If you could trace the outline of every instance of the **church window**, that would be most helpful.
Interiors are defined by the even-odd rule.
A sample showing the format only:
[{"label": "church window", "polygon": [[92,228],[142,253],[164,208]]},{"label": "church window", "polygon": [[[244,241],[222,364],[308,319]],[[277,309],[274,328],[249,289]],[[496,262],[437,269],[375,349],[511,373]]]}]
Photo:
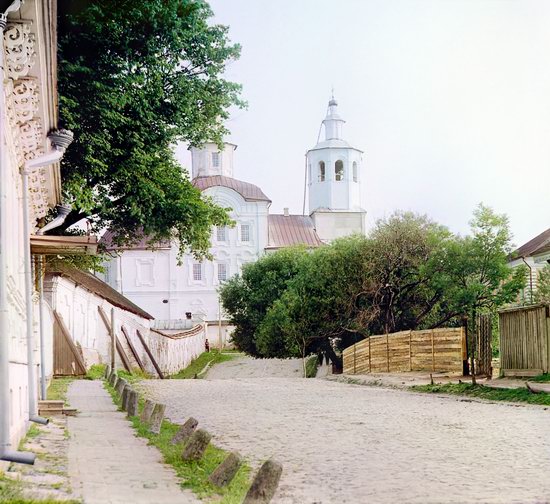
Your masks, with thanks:
[{"label": "church window", "polygon": [[318,181],[321,182],[325,181],[325,165],[324,161],[320,161],[319,164],[319,168]]},{"label": "church window", "polygon": [[241,241],[244,242],[250,242],[250,225],[248,224],[241,224]]},{"label": "church window", "polygon": [[312,180],[312,174],[311,163],[309,163],[308,166],[308,180],[311,184]]},{"label": "church window", "polygon": [[335,164],[335,180],[338,181],[342,181],[344,178],[344,168],[343,163],[341,160],[337,160]]},{"label": "church window", "polygon": [[356,182],[358,181],[358,175],[357,164],[354,160],[352,167],[353,173],[353,181]]},{"label": "church window", "polygon": [[227,264],[223,263],[218,263],[217,268],[217,272],[218,282],[222,282],[227,280]]},{"label": "church window", "polygon": [[196,281],[202,281],[202,264],[200,263],[194,263],[193,266],[193,280]]},{"label": "church window", "polygon": [[216,168],[220,166],[220,153],[218,152],[212,152],[212,167]]},{"label": "church window", "polygon": [[218,243],[219,242],[225,242],[227,238],[226,237],[226,227],[224,226],[220,227],[217,227],[217,235],[216,235]]}]

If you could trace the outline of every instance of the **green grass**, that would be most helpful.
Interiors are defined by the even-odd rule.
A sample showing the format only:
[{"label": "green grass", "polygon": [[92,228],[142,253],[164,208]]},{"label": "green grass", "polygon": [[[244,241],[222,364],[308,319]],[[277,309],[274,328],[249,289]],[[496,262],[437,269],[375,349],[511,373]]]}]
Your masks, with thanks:
[{"label": "green grass", "polygon": [[67,391],[69,386],[72,381],[74,381],[75,377],[59,377],[52,380],[47,390],[47,400],[63,400],[67,406]]},{"label": "green grass", "polygon": [[[228,452],[210,444],[201,460],[197,462],[187,462],[180,459],[183,449],[182,445],[172,445],[170,441],[178,430],[179,426],[166,420],[162,422],[161,430],[158,435],[150,433],[147,425],[141,422],[138,417],[131,417],[131,421],[138,435],[149,440],[149,444],[157,447],[162,454],[165,462],[173,467],[180,481],[181,487],[190,489],[200,498],[222,504],[241,504],[250,486],[250,468],[247,464],[243,463],[231,483],[226,488],[218,488],[208,483],[208,477],[214,470],[227,456]],[[104,386],[119,407],[121,402],[114,389],[105,381]],[[142,409],[144,401],[140,398],[139,409]]]},{"label": "green grass", "polygon": [[192,361],[188,366],[170,377],[174,379],[183,379],[198,378],[199,373],[204,369],[207,364],[210,364],[210,367],[215,364],[231,360],[235,357],[233,355],[226,353],[221,353],[217,350],[212,350],[209,352],[205,352]]},{"label": "green grass", "polygon": [[548,374],[544,374],[531,378],[528,379],[528,381],[539,382],[550,382],[550,373]]},{"label": "green grass", "polygon": [[117,370],[117,376],[126,379],[128,383],[132,384],[144,379],[150,379],[151,377],[149,374],[139,369],[133,369],[131,373],[125,370]]},{"label": "green grass", "polygon": [[25,498],[23,494],[23,487],[22,482],[3,477],[0,472],[0,503],[21,504],[80,504],[81,501],[76,500],[62,501],[54,499],[37,500]]},{"label": "green grass", "polygon": [[484,385],[474,385],[463,383],[459,384],[449,383],[448,384],[432,385],[417,385],[410,388],[415,391],[430,393],[441,393],[466,396],[495,401],[500,401],[517,402],[550,406],[550,394],[542,393],[534,394],[525,388],[505,389],[498,389],[482,386]]},{"label": "green grass", "polygon": [[306,378],[315,378],[317,373],[317,371],[319,364],[319,359],[317,355],[315,355],[307,358],[306,363]]},{"label": "green grass", "polygon": [[92,380],[94,380],[103,379],[106,367],[106,364],[94,364],[96,365],[92,365],[85,375],[85,379]]}]

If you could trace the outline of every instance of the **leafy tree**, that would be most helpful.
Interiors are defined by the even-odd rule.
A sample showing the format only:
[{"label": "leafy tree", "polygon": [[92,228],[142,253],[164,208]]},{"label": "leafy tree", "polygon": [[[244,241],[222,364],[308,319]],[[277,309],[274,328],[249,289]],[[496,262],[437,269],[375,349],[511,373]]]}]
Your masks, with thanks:
[{"label": "leafy tree", "polygon": [[[232,338],[237,347],[248,354],[259,357],[265,355],[258,350],[256,342],[256,333],[268,310],[287,288],[288,284],[300,269],[302,263],[307,256],[306,250],[300,247],[283,249],[274,253],[265,255],[256,262],[244,266],[241,276],[235,276],[228,280],[220,289],[220,294],[223,307],[228,314],[230,323],[236,326]],[[273,342],[279,346],[281,350],[273,349],[269,352],[269,356],[278,356],[284,354],[284,345],[280,339]]]},{"label": "leafy tree", "polygon": [[359,318],[361,325],[366,326],[371,334],[388,333],[405,329],[415,329],[420,326],[437,326],[437,312],[445,295],[445,291],[448,286],[444,273],[446,269],[449,248],[453,245],[454,237],[447,229],[433,222],[426,217],[409,212],[397,212],[387,219],[379,220],[369,236],[369,245],[365,260],[362,291],[361,295],[365,298]]},{"label": "leafy tree", "polygon": [[145,2],[126,0],[102,0],[75,3],[67,0],[60,2],[59,69],[60,124],[74,132],[75,139],[61,164],[65,199],[74,206],[61,231],[86,217],[96,232],[108,226],[115,232],[120,243],[133,241],[143,234],[149,236],[151,243],[173,238],[180,243],[180,253],[192,248],[198,257],[207,254],[211,226],[230,223],[227,212],[202,195],[189,181],[186,173],[176,163],[172,149],[177,141],[198,145],[207,140],[221,142],[226,130],[223,125],[231,107],[245,105],[239,98],[240,86],[221,78],[227,62],[239,56],[240,47],[229,42],[227,26],[207,24],[212,12],[206,2],[190,0],[149,0]]},{"label": "leafy tree", "polygon": [[363,236],[353,236],[334,241],[330,246],[321,247],[308,254],[300,264],[300,268],[296,275],[288,282],[287,288],[268,310],[256,333],[256,344],[260,353],[267,357],[299,357],[303,359],[305,374],[305,357],[313,352],[326,354],[335,364],[340,364],[340,358],[334,353],[334,345],[338,343],[344,347],[364,337],[364,331],[355,323],[361,300],[360,296],[365,258],[368,242]]},{"label": "leafy tree", "polygon": [[548,264],[539,272],[537,280],[537,289],[534,294],[534,298],[535,302],[539,303],[543,303],[550,304],[550,264]]}]

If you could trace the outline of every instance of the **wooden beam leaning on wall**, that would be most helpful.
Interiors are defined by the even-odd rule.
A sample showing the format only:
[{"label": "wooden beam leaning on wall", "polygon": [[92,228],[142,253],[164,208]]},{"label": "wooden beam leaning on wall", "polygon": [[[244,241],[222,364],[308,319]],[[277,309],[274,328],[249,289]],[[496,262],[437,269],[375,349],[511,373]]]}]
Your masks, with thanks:
[{"label": "wooden beam leaning on wall", "polygon": [[142,344],[153,365],[155,368],[160,379],[164,379],[165,378],[153,355],[145,341],[139,330],[136,330],[136,333]]},{"label": "wooden beam leaning on wall", "polygon": [[[130,362],[118,338],[115,333],[116,347],[117,351],[123,363],[125,369],[130,373],[132,372]],[[101,318],[105,326],[110,333],[111,330],[111,325],[109,320],[105,312],[102,307],[98,306],[98,310]]]},{"label": "wooden beam leaning on wall", "polygon": [[[86,375],[86,365],[78,349],[75,344],[69,331],[61,315],[55,309],[53,312],[55,321],[54,332],[54,374],[59,375]],[[74,360],[75,369],[68,360]],[[74,357],[72,359],[68,356]]]},{"label": "wooden beam leaning on wall", "polygon": [[121,326],[121,329],[125,337],[129,347],[141,371],[145,371],[145,368],[143,363],[140,358],[138,353],[135,348],[131,340],[130,336],[128,332],[124,326]]}]

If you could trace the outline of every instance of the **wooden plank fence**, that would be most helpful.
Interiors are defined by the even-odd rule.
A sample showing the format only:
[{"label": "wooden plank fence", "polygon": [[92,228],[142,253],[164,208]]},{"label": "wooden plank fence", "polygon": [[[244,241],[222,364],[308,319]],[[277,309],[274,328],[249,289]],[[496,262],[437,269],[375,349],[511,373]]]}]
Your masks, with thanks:
[{"label": "wooden plank fence", "polygon": [[53,355],[53,372],[55,376],[81,376],[86,374],[86,366],[83,358],[79,350],[76,346],[68,329],[62,317],[56,310],[53,311],[54,319],[54,325],[53,330],[54,334]]},{"label": "wooden plank fence", "polygon": [[505,376],[524,376],[548,373],[550,368],[550,305],[533,305],[524,307],[499,311],[500,355],[501,374]]},{"label": "wooden plank fence", "polygon": [[455,372],[462,374],[463,362],[466,358],[466,338],[464,328],[448,328],[414,331],[404,331],[383,335],[372,336],[345,349],[343,353],[343,374],[364,374],[374,372],[391,372],[428,371]]}]

